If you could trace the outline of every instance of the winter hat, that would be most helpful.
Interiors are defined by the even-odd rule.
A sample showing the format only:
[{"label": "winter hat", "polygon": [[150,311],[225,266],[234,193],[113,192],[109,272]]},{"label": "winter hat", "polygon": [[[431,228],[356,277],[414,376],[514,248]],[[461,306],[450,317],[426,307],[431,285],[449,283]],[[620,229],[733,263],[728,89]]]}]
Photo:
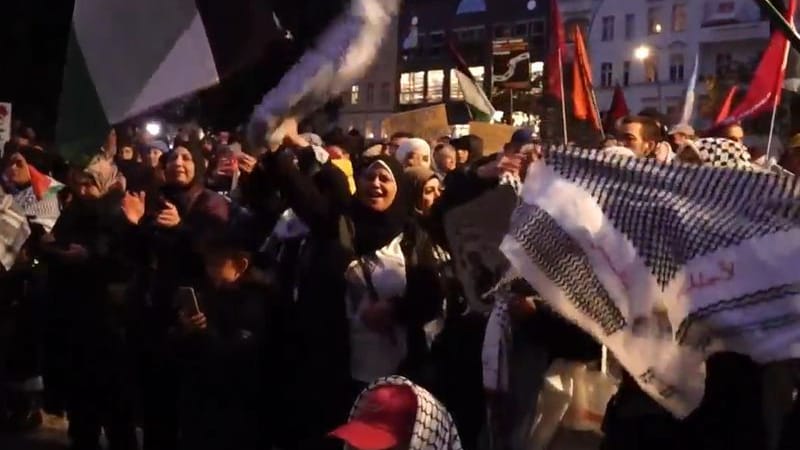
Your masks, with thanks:
[{"label": "winter hat", "polygon": [[427,155],[427,163],[423,163],[426,167],[430,167],[431,153],[431,149],[429,145],[425,140],[418,138],[409,138],[401,142],[395,154],[395,156],[401,164],[405,164],[411,154],[416,151],[421,151],[423,155]]}]

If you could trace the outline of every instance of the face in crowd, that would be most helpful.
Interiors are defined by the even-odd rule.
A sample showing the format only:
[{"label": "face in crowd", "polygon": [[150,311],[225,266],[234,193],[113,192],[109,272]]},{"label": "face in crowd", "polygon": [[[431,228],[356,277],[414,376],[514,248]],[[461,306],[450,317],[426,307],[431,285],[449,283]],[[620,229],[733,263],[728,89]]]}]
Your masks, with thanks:
[{"label": "face in crowd", "polygon": [[3,174],[6,180],[14,186],[18,188],[21,188],[28,185],[31,181],[29,167],[25,158],[19,153],[15,153],[10,157]]},{"label": "face in crowd", "polygon": [[159,164],[159,160],[162,155],[162,151],[157,148],[150,148],[147,154],[147,159],[146,163],[151,167],[156,168]]},{"label": "face in crowd", "polygon": [[186,186],[192,184],[195,176],[196,169],[192,154],[187,148],[179,146],[170,153],[165,166],[165,178],[167,183],[171,185]]},{"label": "face in crowd", "polygon": [[633,151],[637,157],[649,157],[654,153],[658,140],[659,129],[657,124],[649,118],[630,118],[622,121],[618,131],[618,139],[623,146]]},{"label": "face in crowd", "polygon": [[441,182],[438,177],[433,177],[424,184],[422,189],[421,198],[419,199],[418,208],[421,212],[423,216],[427,216],[430,212],[434,204],[442,195],[442,189]]},{"label": "face in crowd", "polygon": [[434,157],[437,169],[445,173],[455,170],[457,164],[456,159],[456,152],[454,148],[448,144],[442,144],[434,151]]},{"label": "face in crowd", "polygon": [[364,170],[357,179],[357,190],[358,200],[364,205],[377,212],[383,212],[389,209],[394,201],[398,191],[397,181],[388,166],[381,162],[377,161]]},{"label": "face in crowd", "polygon": [[722,137],[738,143],[743,143],[744,137],[744,132],[742,127],[736,123],[725,128],[722,133]]},{"label": "face in crowd", "polygon": [[128,146],[124,146],[120,151],[120,158],[125,161],[130,161],[134,159],[135,155],[134,150],[132,147]]}]

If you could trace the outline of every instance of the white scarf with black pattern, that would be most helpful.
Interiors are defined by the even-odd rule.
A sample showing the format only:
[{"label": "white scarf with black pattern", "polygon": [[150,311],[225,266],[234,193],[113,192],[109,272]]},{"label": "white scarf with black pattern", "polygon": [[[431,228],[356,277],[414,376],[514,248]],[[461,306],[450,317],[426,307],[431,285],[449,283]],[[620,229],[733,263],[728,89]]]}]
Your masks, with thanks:
[{"label": "white scarf with black pattern", "polygon": [[746,162],[738,147],[719,141],[700,141],[700,151],[707,150],[706,165],[670,164],[593,152],[553,151],[530,167],[522,195],[522,203],[513,214],[511,226],[501,248],[516,269],[554,310],[579,325],[609,348],[642,389],[678,417],[685,417],[699,405],[704,393],[705,361],[713,352],[730,351],[748,355],[760,363],[800,357],[800,189],[796,177],[742,169]]}]

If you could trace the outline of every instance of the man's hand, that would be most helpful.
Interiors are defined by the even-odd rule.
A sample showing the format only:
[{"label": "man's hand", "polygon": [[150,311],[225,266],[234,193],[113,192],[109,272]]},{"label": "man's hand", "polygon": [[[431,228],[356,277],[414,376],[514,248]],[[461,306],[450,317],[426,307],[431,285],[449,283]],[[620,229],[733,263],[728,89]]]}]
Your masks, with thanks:
[{"label": "man's hand", "polygon": [[67,262],[72,263],[79,263],[84,262],[89,259],[89,254],[87,249],[83,246],[77,244],[71,243],[66,250],[61,251],[61,258]]},{"label": "man's hand", "polygon": [[503,173],[519,174],[526,156],[522,154],[502,154],[498,160],[490,162],[478,168],[476,172],[479,178],[490,180],[498,179]]}]

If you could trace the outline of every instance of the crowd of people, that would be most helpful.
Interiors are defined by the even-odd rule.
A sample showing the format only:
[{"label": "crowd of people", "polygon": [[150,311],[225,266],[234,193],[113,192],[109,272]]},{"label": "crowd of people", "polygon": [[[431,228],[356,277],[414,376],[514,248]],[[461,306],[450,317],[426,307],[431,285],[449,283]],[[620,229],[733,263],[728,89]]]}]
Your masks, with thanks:
[{"label": "crowd of people", "polygon": [[[484,389],[482,357],[487,316],[471,308],[452,263],[443,221],[449,211],[510,180],[524,181],[526,169],[546,148],[533,131],[519,128],[502,149],[485,149],[481,137],[471,135],[432,142],[401,132],[386,140],[372,140],[336,129],[322,136],[303,132],[290,120],[281,143],[256,149],[230,132],[204,136],[193,130],[180,131],[172,143],[144,135],[112,132],[103,147],[84,167],[71,166],[37,145],[33,130],[18,131],[2,157],[2,190],[24,211],[30,232],[12,264],[0,270],[0,421],[7,430],[22,431],[40,426],[43,412],[67,417],[73,449],[100,449],[102,434],[111,449],[139,449],[136,430],[141,427],[145,450],[194,449],[323,449],[343,446],[364,450],[485,448],[493,434],[513,435],[506,448],[527,449],[525,441],[545,370],[522,360],[537,352],[548,362],[558,359],[590,361],[600,357],[599,343],[525,292],[511,307],[514,343],[512,391],[518,382],[533,388],[505,400]],[[757,449],[798,448],[795,426],[800,419],[790,365],[766,369],[739,355],[723,355],[709,362],[707,400],[694,416],[678,421],[645,394],[627,374],[606,413],[604,449]],[[633,116],[621,120],[601,150],[642,158],[712,164],[715,151],[744,166],[800,173],[800,137],[793,139],[778,163],[753,159],[742,144],[742,127],[732,124],[712,138],[698,139],[690,126],[665,129],[653,118]],[[762,389],[769,372],[777,381]]]}]

